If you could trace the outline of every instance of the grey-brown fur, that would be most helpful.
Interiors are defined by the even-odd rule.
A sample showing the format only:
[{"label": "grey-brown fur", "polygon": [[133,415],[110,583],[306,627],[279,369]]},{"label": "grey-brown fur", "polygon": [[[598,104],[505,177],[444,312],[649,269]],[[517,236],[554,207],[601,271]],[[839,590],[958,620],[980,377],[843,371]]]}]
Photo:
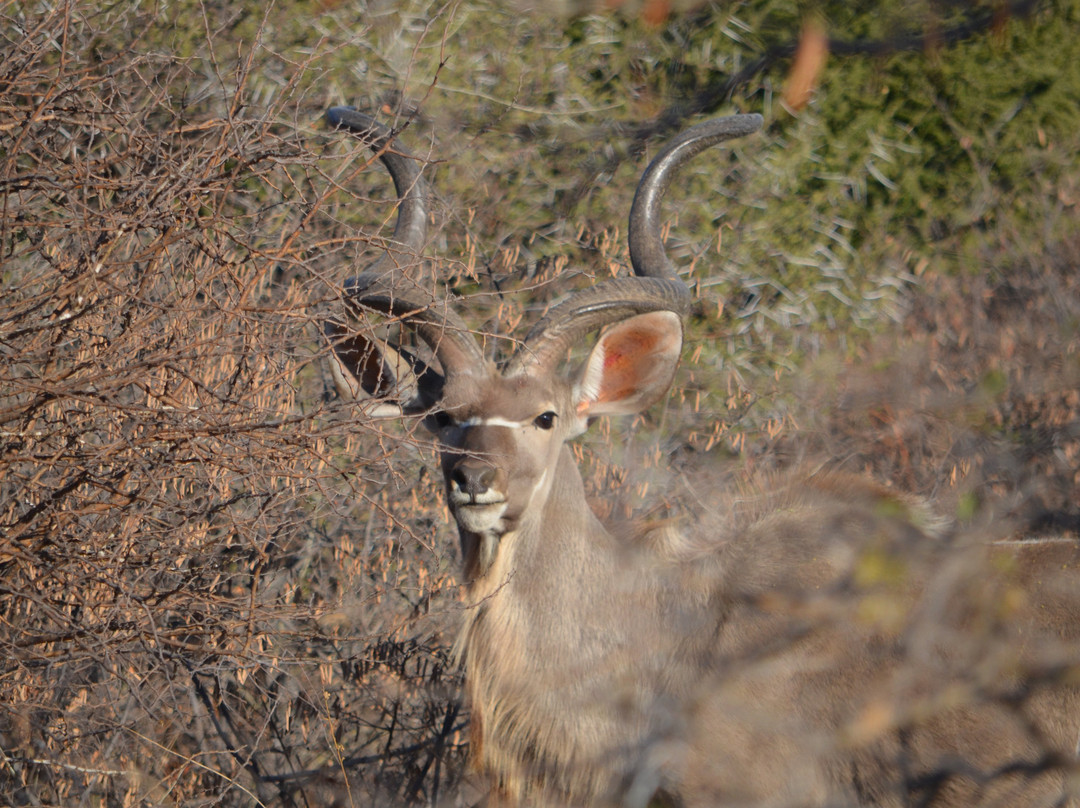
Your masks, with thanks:
[{"label": "grey-brown fur", "polygon": [[[566,444],[597,416],[638,412],[666,394],[678,359],[688,292],[667,260],[659,234],[659,202],[677,165],[706,145],[753,129],[761,119],[741,115],[693,128],[666,148],[644,175],[630,222],[635,277],[608,282],[567,299],[532,329],[515,355],[500,367],[486,360],[457,315],[410,295],[382,270],[349,281],[350,305],[400,318],[414,327],[439,360],[441,376],[379,337],[328,323],[340,390],[357,399],[393,392],[398,401],[376,411],[425,412],[440,441],[447,494],[461,538],[469,605],[457,652],[466,665],[475,764],[492,782],[491,803],[550,805],[811,806],[843,805],[1063,806],[1076,796],[1080,660],[1080,548],[1074,540],[994,546],[939,527],[920,505],[860,479],[824,473],[746,481],[740,489],[706,486],[697,491],[703,507],[666,522],[609,530],[588,508],[579,471]],[[400,153],[384,159],[400,190],[410,226],[395,229],[402,253],[422,249],[423,180]],[[584,366],[570,381],[555,370],[570,343],[606,326]],[[389,132],[358,113],[338,109],[328,116],[385,149]]]}]

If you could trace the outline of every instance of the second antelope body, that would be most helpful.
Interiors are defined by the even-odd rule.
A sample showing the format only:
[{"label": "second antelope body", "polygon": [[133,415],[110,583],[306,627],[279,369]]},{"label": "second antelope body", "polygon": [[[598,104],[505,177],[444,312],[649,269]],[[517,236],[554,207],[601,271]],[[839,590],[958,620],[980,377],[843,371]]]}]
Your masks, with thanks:
[{"label": "second antelope body", "polygon": [[[649,806],[1063,805],[1075,797],[1080,726],[1080,589],[1076,580],[1080,552],[1074,540],[988,545],[929,535],[921,509],[868,482],[825,473],[755,483],[711,498],[711,508],[676,526],[613,533],[591,512],[568,443],[597,416],[637,413],[665,396],[677,367],[690,294],[663,251],[659,206],[674,172],[684,161],[719,141],[752,133],[762,124],[759,115],[730,116],[693,127],[667,145],[641,179],[630,217],[630,250],[635,276],[608,281],[564,300],[532,328],[513,355],[497,365],[484,355],[463,319],[430,290],[418,292],[397,267],[418,259],[425,242],[426,188],[416,161],[390,142],[392,132],[361,113],[341,106],[328,111],[330,124],[354,131],[381,155],[401,198],[392,247],[374,266],[345,285],[347,303],[362,319],[368,311],[400,318],[420,336],[437,361],[428,362],[366,329],[328,322],[337,389],[375,415],[422,413],[439,439],[447,496],[457,522],[471,607],[459,643],[470,701],[473,762],[492,784],[489,804]],[[571,346],[600,332],[583,367],[569,379],[556,372]],[[873,558],[898,561],[905,574],[873,576]]]}]

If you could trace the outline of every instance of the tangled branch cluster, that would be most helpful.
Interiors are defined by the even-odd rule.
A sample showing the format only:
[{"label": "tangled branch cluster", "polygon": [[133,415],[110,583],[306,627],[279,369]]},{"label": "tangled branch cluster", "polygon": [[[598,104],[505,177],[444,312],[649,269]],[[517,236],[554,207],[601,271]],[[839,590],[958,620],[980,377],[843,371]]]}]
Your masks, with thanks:
[{"label": "tangled branch cluster", "polygon": [[[184,96],[203,80],[197,63],[102,45],[128,41],[147,20],[85,15],[63,3],[45,17],[7,17],[0,80],[0,475],[0,803],[26,799],[61,805],[96,797],[118,804],[281,798],[287,804],[321,778],[332,780],[350,754],[400,792],[422,793],[438,776],[440,755],[456,761],[454,733],[460,729],[455,688],[440,688],[446,659],[431,647],[440,621],[403,627],[401,587],[414,610],[443,585],[417,563],[414,549],[351,541],[342,525],[351,518],[367,519],[372,531],[389,520],[384,502],[364,499],[365,462],[385,455],[376,432],[333,411],[319,364],[318,302],[333,296],[332,261],[367,238],[333,221],[337,203],[319,151],[328,140],[276,122],[301,114],[289,95],[257,118],[245,114],[249,73],[214,76],[228,91]],[[342,777],[328,790],[359,788]]]}]

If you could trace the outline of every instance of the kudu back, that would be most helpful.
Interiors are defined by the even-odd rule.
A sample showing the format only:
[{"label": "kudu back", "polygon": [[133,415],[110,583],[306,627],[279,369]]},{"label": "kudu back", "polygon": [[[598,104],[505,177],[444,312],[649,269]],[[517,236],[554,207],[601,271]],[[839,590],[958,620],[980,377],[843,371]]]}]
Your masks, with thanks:
[{"label": "kudu back", "polygon": [[[327,112],[330,124],[353,131],[378,153],[399,191],[399,215],[387,254],[344,286],[348,307],[363,320],[370,312],[406,324],[430,351],[428,359],[369,327],[333,320],[326,325],[337,389],[370,416],[419,414],[438,439],[447,496],[459,530],[469,605],[457,650],[466,667],[473,763],[492,783],[490,803],[549,805],[841,805],[1066,805],[1076,791],[1080,660],[1080,551],[1075,540],[993,545],[938,530],[921,505],[861,479],[823,472],[746,482],[735,490],[711,486],[697,493],[709,505],[675,522],[610,531],[593,513],[567,443],[599,416],[638,413],[666,394],[678,363],[690,293],[663,251],[659,205],[677,167],[706,147],[757,130],[761,116],[737,115],[694,126],[668,144],[642,176],[631,212],[629,238],[634,277],[607,280],[555,304],[501,364],[487,359],[464,321],[435,290],[417,288],[398,267],[424,250],[427,190],[417,162],[393,143],[394,133],[361,112],[339,106]],[[600,331],[581,369],[567,378],[558,373],[569,347]]]}]

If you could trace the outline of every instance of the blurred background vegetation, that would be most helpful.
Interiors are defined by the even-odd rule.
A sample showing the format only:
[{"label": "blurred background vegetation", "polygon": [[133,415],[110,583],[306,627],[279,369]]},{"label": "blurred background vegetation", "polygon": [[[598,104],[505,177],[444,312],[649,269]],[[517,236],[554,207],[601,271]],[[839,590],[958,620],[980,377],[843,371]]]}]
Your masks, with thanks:
[{"label": "blurred background vegetation", "polygon": [[626,484],[627,458],[678,471],[727,460],[757,471],[822,458],[931,498],[944,513],[997,535],[1079,526],[1080,389],[1077,203],[1080,198],[1080,1],[926,0],[566,3],[534,8],[523,3],[336,0],[14,3],[0,8],[0,803],[23,805],[354,805],[454,802],[462,791],[467,715],[448,654],[457,621],[456,549],[428,446],[413,424],[368,422],[340,404],[330,386],[319,322],[340,307],[341,283],[377,254],[394,215],[391,183],[357,143],[324,127],[323,110],[342,103],[377,112],[427,164],[435,195],[428,258],[495,350],[567,292],[628,268],[624,226],[638,175],[665,138],[708,115],[761,111],[765,132],[697,157],[669,194],[670,250],[700,298],[672,400],[631,423],[600,424],[581,449],[592,492],[623,482],[628,508],[655,505],[649,472]]}]

